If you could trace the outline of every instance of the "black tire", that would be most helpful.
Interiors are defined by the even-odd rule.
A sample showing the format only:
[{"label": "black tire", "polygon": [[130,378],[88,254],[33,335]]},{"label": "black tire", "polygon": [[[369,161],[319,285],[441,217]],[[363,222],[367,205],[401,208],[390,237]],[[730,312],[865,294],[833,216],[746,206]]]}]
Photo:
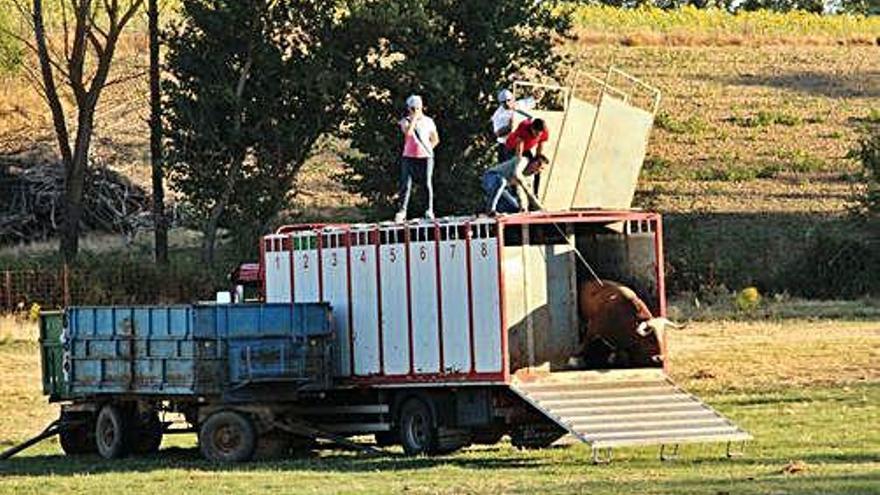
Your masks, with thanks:
[{"label": "black tire", "polygon": [[396,445],[400,444],[399,435],[399,431],[382,431],[374,434],[375,443],[379,447],[387,447]]},{"label": "black tire", "polygon": [[84,414],[74,415],[62,414],[62,421],[69,422],[59,433],[59,442],[62,449],[66,455],[79,455],[95,453],[97,449],[95,438],[95,428],[94,423],[91,419],[91,414]]},{"label": "black tire", "polygon": [[135,418],[133,424],[136,428],[132,435],[131,448],[132,453],[143,455],[156,453],[159,449],[163,438],[163,426],[160,420],[158,412],[154,411],[141,414],[134,413]]},{"label": "black tire", "polygon": [[127,454],[129,449],[128,426],[126,416],[118,406],[111,404],[107,404],[102,407],[99,412],[95,422],[95,436],[97,451],[100,455],[106,459],[115,459],[123,457]]},{"label": "black tire", "polygon": [[417,398],[409,398],[402,406],[399,413],[398,430],[399,439],[404,451],[408,455],[431,455],[437,453],[437,434],[431,409],[421,400]]},{"label": "black tire", "polygon": [[277,459],[286,457],[290,454],[292,442],[290,436],[286,433],[274,430],[259,436],[253,458],[264,460],[265,459]]},{"label": "black tire", "polygon": [[213,413],[201,426],[199,432],[199,444],[201,453],[205,459],[217,462],[244,462],[252,459],[256,449],[257,441],[256,431],[250,419],[241,413],[226,410]]}]

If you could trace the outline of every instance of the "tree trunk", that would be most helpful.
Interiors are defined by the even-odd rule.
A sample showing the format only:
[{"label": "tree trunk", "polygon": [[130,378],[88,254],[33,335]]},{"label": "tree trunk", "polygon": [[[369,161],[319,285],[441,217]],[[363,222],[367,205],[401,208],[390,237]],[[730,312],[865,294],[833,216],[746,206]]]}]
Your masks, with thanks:
[{"label": "tree trunk", "polygon": [[79,108],[79,116],[73,155],[65,174],[64,213],[61,230],[61,253],[64,260],[69,263],[74,261],[78,253],[78,242],[80,231],[80,226],[83,210],[83,198],[86,173],[88,169],[89,151],[93,128],[94,108],[95,100],[91,100]]},{"label": "tree trunk", "polygon": [[158,8],[158,0],[149,0],[148,5],[150,56],[149,80],[150,84],[150,145],[152,176],[153,200],[153,213],[155,233],[155,258],[157,263],[164,266],[168,264],[168,250],[167,223],[164,210],[163,159],[161,144],[162,138],[162,131],[160,89],[159,46]]}]

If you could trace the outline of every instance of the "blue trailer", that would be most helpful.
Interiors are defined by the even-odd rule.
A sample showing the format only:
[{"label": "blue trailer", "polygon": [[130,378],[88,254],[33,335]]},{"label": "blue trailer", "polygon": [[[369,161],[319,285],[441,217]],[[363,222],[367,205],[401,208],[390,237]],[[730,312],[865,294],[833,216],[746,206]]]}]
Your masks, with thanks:
[{"label": "blue trailer", "polygon": [[[242,404],[256,412],[256,404],[269,408],[271,404],[296,402],[301,394],[319,392],[329,388],[334,339],[328,303],[304,303],[300,304],[262,304],[113,307],[72,307],[63,312],[47,313],[41,316],[41,341],[44,391],[52,401],[62,402],[62,419],[68,424],[60,433],[62,449],[71,454],[96,451],[108,459],[131,453],[146,453],[157,450],[167,426],[159,417],[164,411],[182,412],[190,424],[198,427],[203,453],[214,460],[243,460],[253,455],[260,430],[248,417],[227,411],[217,417],[211,413],[231,404]],[[231,433],[244,424],[252,439]]]}]

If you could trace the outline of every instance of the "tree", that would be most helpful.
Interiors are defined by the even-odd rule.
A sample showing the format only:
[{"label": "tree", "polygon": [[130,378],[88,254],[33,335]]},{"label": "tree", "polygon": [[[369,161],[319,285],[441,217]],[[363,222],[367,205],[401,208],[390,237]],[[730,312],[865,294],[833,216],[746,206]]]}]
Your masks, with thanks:
[{"label": "tree", "polygon": [[383,2],[360,1],[351,10],[349,43],[353,51],[368,53],[361,61],[349,100],[345,137],[349,138],[355,152],[345,159],[347,167],[342,179],[349,190],[363,195],[384,214],[389,214],[396,190],[402,137],[396,123],[402,116],[404,101],[408,94],[417,93],[424,97],[427,112],[438,125],[441,142],[437,149],[434,174],[435,208],[439,214],[472,212],[479,208],[482,194],[479,188],[479,175],[493,160],[489,116],[496,105],[495,94],[509,83],[510,77],[525,69],[551,80],[561,80],[566,66],[563,56],[553,50],[555,38],[568,35],[571,25],[570,14],[555,2],[536,2],[529,0],[398,0]]},{"label": "tree", "polygon": [[195,214],[204,236],[202,255],[204,262],[213,263],[218,229],[225,226],[231,230],[240,245],[255,247],[254,240],[285,205],[296,175],[318,139],[340,121],[353,65],[342,35],[338,4],[332,1],[262,0],[183,0],[183,21],[168,36],[167,78],[165,82],[167,147],[165,164],[175,190],[183,194]]},{"label": "tree", "polygon": [[154,247],[156,263],[165,266],[168,262],[168,252],[167,221],[165,215],[162,157],[162,130],[160,84],[159,47],[159,15],[158,0],[148,0],[149,62],[150,112],[150,150],[152,178],[154,231],[155,243]]},{"label": "tree", "polygon": [[[13,4],[25,20],[29,20],[34,37],[33,41],[23,38],[19,40],[37,55],[40,68],[40,91],[50,108],[56,138],[65,172],[64,208],[61,229],[60,251],[65,261],[73,261],[78,253],[78,244],[83,206],[83,193],[89,165],[89,154],[94,126],[95,111],[103,90],[108,86],[126,78],[109,79],[116,47],[123,30],[141,6],[143,0],[105,0],[99,3],[91,0],[60,0],[63,39],[55,40],[47,36],[43,4],[41,0],[29,2],[14,0]],[[59,80],[72,92],[76,124],[71,128],[64,100],[64,94],[58,87]]]}]

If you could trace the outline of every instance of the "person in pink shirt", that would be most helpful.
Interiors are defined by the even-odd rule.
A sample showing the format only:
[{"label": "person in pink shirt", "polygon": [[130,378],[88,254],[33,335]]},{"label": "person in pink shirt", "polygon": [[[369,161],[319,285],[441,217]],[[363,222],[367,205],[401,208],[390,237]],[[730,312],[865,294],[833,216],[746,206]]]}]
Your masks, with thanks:
[{"label": "person in pink shirt", "polygon": [[439,142],[439,136],[434,120],[423,114],[423,103],[421,97],[417,95],[412,95],[406,99],[407,115],[398,124],[404,136],[404,143],[401,160],[401,170],[398,195],[399,201],[399,208],[394,220],[399,223],[405,221],[407,217],[407,209],[412,189],[412,184],[414,180],[426,189],[428,206],[425,212],[425,218],[434,219],[433,206],[433,193],[432,178],[434,163],[434,149]]}]

